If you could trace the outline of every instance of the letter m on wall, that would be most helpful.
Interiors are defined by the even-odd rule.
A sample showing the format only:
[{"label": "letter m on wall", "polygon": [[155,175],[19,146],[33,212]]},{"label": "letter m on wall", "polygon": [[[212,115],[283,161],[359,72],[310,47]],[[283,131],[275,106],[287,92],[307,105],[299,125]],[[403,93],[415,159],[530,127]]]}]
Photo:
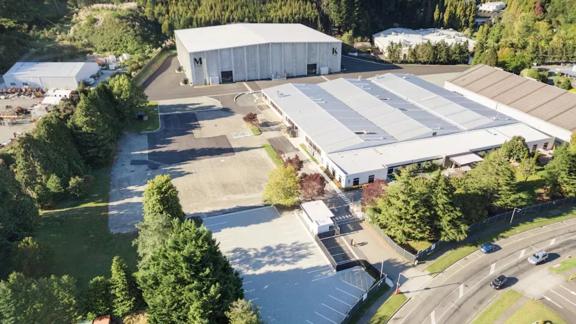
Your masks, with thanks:
[{"label": "letter m on wall", "polygon": [[196,58],[192,59],[194,60],[194,64],[197,65],[202,65],[202,59],[200,56],[200,58]]}]

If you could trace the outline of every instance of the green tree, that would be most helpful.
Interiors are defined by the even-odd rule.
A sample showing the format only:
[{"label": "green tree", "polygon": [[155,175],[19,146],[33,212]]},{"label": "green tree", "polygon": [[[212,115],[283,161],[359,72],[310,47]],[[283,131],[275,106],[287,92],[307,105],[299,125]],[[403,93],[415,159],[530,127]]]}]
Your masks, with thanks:
[{"label": "green tree", "polygon": [[12,262],[13,266],[13,271],[20,272],[29,277],[39,277],[46,274],[48,271],[48,265],[49,251],[46,249],[41,247],[35,239],[29,236],[24,238],[16,244],[13,254]]},{"label": "green tree", "polygon": [[172,230],[164,237],[165,243],[157,247],[151,254],[148,262],[139,264],[139,269],[137,277],[144,299],[148,306],[148,320],[150,324],[161,323],[217,323],[226,321],[225,313],[229,308],[232,302],[243,297],[241,280],[220,251],[216,242],[209,231],[203,226],[197,226],[194,222],[173,220]]},{"label": "green tree", "polygon": [[[24,193],[20,184],[14,177],[13,173],[5,166],[3,160],[0,159],[0,260],[8,260],[8,256],[11,244],[18,241],[31,234],[38,220],[38,211],[34,202],[31,197]],[[7,270],[6,266],[8,262],[0,262],[0,273],[5,273]]]},{"label": "green tree", "polygon": [[134,310],[136,300],[133,291],[131,282],[132,280],[128,272],[126,264],[119,256],[115,256],[112,261],[111,270],[111,275],[109,283],[111,294],[111,302],[113,314],[121,318],[130,313]]},{"label": "green tree", "polygon": [[84,299],[84,312],[89,319],[93,319],[98,316],[111,314],[112,306],[112,297],[110,291],[110,285],[108,280],[103,276],[96,276],[90,280]]},{"label": "green tree", "polygon": [[432,191],[431,198],[431,205],[433,209],[434,217],[437,223],[437,227],[440,233],[439,238],[444,241],[459,241],[464,239],[467,235],[468,226],[465,224],[462,213],[459,208],[454,205],[454,189],[448,179],[438,171],[437,171],[432,181],[433,187],[429,189]]},{"label": "green tree", "polygon": [[112,160],[117,136],[116,121],[112,121],[113,117],[103,112],[97,92],[93,91],[86,95],[82,95],[74,113],[70,121],[70,126],[74,135],[81,155],[86,163],[95,166],[100,166],[108,163]]},{"label": "green tree", "polygon": [[120,74],[111,79],[108,83],[113,96],[117,103],[116,108],[118,114],[124,122],[133,118],[135,113],[146,105],[148,100],[142,89],[135,84],[132,79],[125,74]]},{"label": "green tree", "polygon": [[529,157],[530,156],[530,152],[524,138],[520,136],[514,136],[508,141],[507,141],[501,146],[500,151],[503,156],[510,161],[519,162]]},{"label": "green tree", "polygon": [[383,228],[384,232],[401,244],[406,243],[411,240],[428,240],[434,237],[428,197],[428,193],[427,179],[423,177],[415,177],[413,173],[414,169],[409,167],[403,169],[397,177],[395,182],[389,185],[386,195],[377,199],[375,205],[368,207],[368,213],[371,220]]},{"label": "green tree", "polygon": [[550,193],[552,195],[558,195],[566,197],[576,197],[576,152],[570,150],[568,145],[565,144],[558,147],[554,150],[554,158],[545,167],[544,177]]},{"label": "green tree", "polygon": [[75,283],[74,279],[67,275],[60,277],[52,276],[48,278],[41,278],[37,279],[27,278],[23,275],[19,273],[11,273],[7,280],[0,282],[0,323],[12,324],[21,323],[71,323],[77,319],[77,309]]},{"label": "green tree", "polygon": [[537,169],[538,154],[536,153],[531,157],[527,157],[521,160],[516,169],[517,171],[517,178],[521,181],[527,181],[529,177],[535,174]]},{"label": "green tree", "polygon": [[167,235],[172,229],[174,219],[183,220],[185,216],[179,201],[177,188],[172,184],[170,175],[159,175],[147,182],[143,200],[144,210],[143,221],[137,225],[139,232],[138,236],[135,242],[140,259],[140,263],[146,262],[149,256],[155,248],[163,244]]},{"label": "green tree", "polygon": [[565,90],[569,90],[572,89],[572,82],[570,78],[564,76],[560,76],[554,79],[554,85],[560,88]]},{"label": "green tree", "polygon": [[266,202],[271,204],[289,207],[294,206],[299,203],[300,189],[297,172],[290,166],[281,166],[270,172],[268,181],[264,190],[264,199]]},{"label": "green tree", "polygon": [[228,320],[230,324],[262,324],[263,322],[261,319],[257,309],[251,302],[244,299],[238,299],[231,304],[229,310],[225,313]]}]

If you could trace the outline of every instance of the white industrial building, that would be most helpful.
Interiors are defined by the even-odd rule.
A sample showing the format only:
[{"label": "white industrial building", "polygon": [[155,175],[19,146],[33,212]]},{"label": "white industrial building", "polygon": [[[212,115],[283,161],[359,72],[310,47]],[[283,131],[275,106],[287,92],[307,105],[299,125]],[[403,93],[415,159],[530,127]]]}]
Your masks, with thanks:
[{"label": "white industrial building", "polygon": [[302,212],[303,219],[310,232],[315,235],[320,234],[331,231],[335,229],[335,225],[332,219],[334,215],[332,212],[322,200],[315,201],[305,202],[301,204]]},{"label": "white industrial building", "polygon": [[63,89],[76,90],[80,82],[88,79],[93,75],[98,73],[100,69],[97,63],[89,62],[17,62],[3,75],[5,87],[26,87],[50,89]]},{"label": "white industrial building", "polygon": [[459,93],[468,98],[528,125],[562,141],[569,142],[572,133],[576,131],[576,95],[565,90],[532,79],[526,78],[486,65],[476,65],[455,78],[445,82],[445,88]]},{"label": "white industrial building", "polygon": [[341,66],[341,41],[337,39],[300,24],[272,24],[240,23],[234,24],[179,30],[175,30],[175,35],[178,59],[190,84],[196,85],[215,84],[249,80],[268,79],[278,79],[295,76],[315,75],[340,72]]},{"label": "white industrial building", "polygon": [[461,166],[481,160],[479,154],[497,148],[514,136],[523,136],[532,150],[551,148],[553,141],[552,137],[495,110],[411,75],[387,74],[366,80],[348,79],[337,79],[318,84],[285,84],[262,90],[264,99],[289,128],[296,145],[305,144],[309,151],[343,188],[372,182],[376,179],[388,179],[399,167],[428,161],[449,165]]},{"label": "white industrial building", "polygon": [[373,35],[374,44],[383,54],[386,57],[388,53],[388,47],[392,44],[401,44],[402,48],[401,54],[406,58],[408,54],[409,49],[415,46],[429,42],[432,44],[443,42],[451,46],[455,44],[468,44],[468,51],[473,51],[475,41],[465,36],[464,34],[452,29],[439,29],[435,28],[419,29],[416,30],[407,28],[390,28]]},{"label": "white industrial building", "polygon": [[483,12],[493,13],[503,11],[506,7],[506,3],[504,2],[499,1],[497,2],[487,2],[483,3],[478,6],[478,11]]}]

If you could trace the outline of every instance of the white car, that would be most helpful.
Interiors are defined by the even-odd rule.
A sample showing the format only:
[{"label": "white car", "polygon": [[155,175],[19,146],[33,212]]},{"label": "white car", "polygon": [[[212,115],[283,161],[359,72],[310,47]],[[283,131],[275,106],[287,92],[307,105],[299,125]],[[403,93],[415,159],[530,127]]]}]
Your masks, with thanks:
[{"label": "white car", "polygon": [[542,250],[535,253],[526,260],[531,264],[536,265],[537,265],[547,260],[548,256],[549,256],[547,252]]}]

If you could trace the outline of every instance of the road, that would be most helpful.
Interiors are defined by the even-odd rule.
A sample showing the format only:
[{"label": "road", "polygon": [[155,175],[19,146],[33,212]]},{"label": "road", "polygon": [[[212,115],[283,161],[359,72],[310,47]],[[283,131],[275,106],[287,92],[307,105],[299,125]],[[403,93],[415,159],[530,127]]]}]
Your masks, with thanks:
[{"label": "road", "polygon": [[[511,283],[503,290],[512,288],[531,298],[540,299],[555,309],[566,319],[576,318],[576,290],[562,284],[562,279],[549,273],[548,268],[561,260],[564,256],[576,254],[576,220],[569,220],[526,232],[495,243],[501,247],[498,251],[485,255],[478,251],[470,255],[434,278],[420,291],[411,291],[412,298],[392,319],[389,323],[468,323],[501,293],[489,287],[490,280],[502,273],[512,278]],[[551,261],[538,266],[530,265],[526,260],[529,255],[540,249],[545,249],[551,253]]]}]

